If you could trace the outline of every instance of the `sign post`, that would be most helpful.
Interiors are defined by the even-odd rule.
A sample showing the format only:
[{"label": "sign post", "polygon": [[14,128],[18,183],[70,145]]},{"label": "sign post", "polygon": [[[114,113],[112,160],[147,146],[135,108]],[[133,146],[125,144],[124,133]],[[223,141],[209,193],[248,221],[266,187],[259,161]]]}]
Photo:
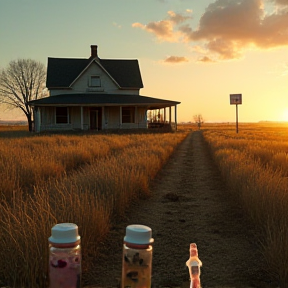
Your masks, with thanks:
[{"label": "sign post", "polygon": [[236,133],[238,133],[238,104],[242,104],[242,94],[230,94],[230,105],[236,105]]}]

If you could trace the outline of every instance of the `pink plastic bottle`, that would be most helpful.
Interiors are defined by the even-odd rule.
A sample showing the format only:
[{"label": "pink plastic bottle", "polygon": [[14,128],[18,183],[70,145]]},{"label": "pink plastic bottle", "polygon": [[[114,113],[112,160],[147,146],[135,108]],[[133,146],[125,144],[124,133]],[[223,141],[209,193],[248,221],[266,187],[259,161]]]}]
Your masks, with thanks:
[{"label": "pink plastic bottle", "polygon": [[71,223],[62,223],[56,225],[52,227],[52,234],[49,238],[49,288],[80,288],[81,284],[81,256],[80,237],[78,234],[78,225]]},{"label": "pink plastic bottle", "polygon": [[198,251],[197,246],[195,243],[191,243],[190,246],[190,257],[186,264],[188,266],[190,277],[190,288],[199,288],[201,287],[200,278],[200,268],[202,265],[202,263],[198,257]]},{"label": "pink plastic bottle", "polygon": [[150,288],[151,286],[152,257],[152,245],[151,245],[154,241],[152,237],[152,230],[148,226],[140,225],[130,225],[126,227],[126,235],[124,238],[123,252],[122,269],[122,275],[121,288]]}]

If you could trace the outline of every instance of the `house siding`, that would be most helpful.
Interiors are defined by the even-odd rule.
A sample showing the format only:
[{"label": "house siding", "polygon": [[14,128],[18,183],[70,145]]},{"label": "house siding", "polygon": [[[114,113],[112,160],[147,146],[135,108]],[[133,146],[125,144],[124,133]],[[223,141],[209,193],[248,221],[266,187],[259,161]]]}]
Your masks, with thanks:
[{"label": "house siding", "polygon": [[[69,107],[69,123],[65,124],[56,124],[55,107],[41,107],[39,110],[41,121],[40,127],[40,131],[59,130],[79,130],[83,128],[83,130],[87,130],[91,129],[90,124],[90,107],[83,107],[83,122],[81,126],[81,107]],[[141,107],[136,109],[135,122],[133,123],[120,123],[120,107],[115,106],[111,107],[100,107],[100,111],[105,114],[102,114],[102,124],[100,129],[120,129],[143,128],[147,128],[146,113],[146,108]]]},{"label": "house siding", "polygon": [[107,122],[106,120],[107,129],[119,129],[120,127],[120,108],[118,107],[106,107],[105,111],[106,111],[109,120]]},{"label": "house siding", "polygon": [[72,125],[73,129],[81,129],[81,120],[80,107],[70,107],[69,111],[70,121]]}]

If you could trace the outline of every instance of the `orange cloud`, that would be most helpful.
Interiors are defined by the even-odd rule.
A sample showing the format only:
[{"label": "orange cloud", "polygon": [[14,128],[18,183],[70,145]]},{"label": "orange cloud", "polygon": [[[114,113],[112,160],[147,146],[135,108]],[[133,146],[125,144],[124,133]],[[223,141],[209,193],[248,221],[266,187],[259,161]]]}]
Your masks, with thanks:
[{"label": "orange cloud", "polygon": [[206,56],[205,56],[203,57],[200,59],[199,58],[199,62],[203,62],[207,63],[216,62],[210,58]]},{"label": "orange cloud", "polygon": [[276,4],[285,5],[287,6],[288,4],[287,0],[275,0],[275,2]]},{"label": "orange cloud", "polygon": [[159,40],[161,40],[171,42],[176,42],[178,41],[175,33],[173,30],[173,24],[171,21],[163,20],[161,21],[155,22],[151,22],[146,25],[144,25],[140,23],[134,23],[133,22],[132,27],[137,27],[147,31],[148,32],[149,32],[156,35]]},{"label": "orange cloud", "polygon": [[[248,0],[216,0],[207,7],[199,22],[197,29],[193,29],[188,21],[192,17],[178,14],[172,11],[168,12],[169,17],[165,20],[157,22],[152,22],[145,25],[140,24],[142,29],[154,34],[160,39],[164,41],[185,42],[201,45],[208,53],[218,55],[218,59],[231,59],[240,58],[246,49],[267,49],[288,46],[288,0]],[[270,1],[277,9],[269,13],[265,9],[265,2]]]},{"label": "orange cloud", "polygon": [[283,8],[272,14],[265,14],[264,6],[262,0],[246,0],[236,1],[218,0],[209,5],[200,20],[199,27],[197,30],[193,31],[186,28],[182,31],[190,41],[196,41],[203,40],[209,51],[217,53],[221,59],[228,59],[239,58],[245,48],[257,47],[263,49],[273,48],[288,45],[288,10]]},{"label": "orange cloud", "polygon": [[173,56],[171,56],[167,58],[164,61],[164,62],[169,63],[175,63],[188,62],[189,60],[185,57]]},{"label": "orange cloud", "polygon": [[[176,30],[175,29],[175,25],[176,26],[181,23],[182,23],[188,19],[191,19],[191,16],[187,16],[176,13],[172,11],[168,11],[167,13],[169,16],[165,20],[150,22],[149,23],[145,25],[138,22],[132,24],[132,27],[140,28],[144,30],[157,36],[158,39],[161,40],[171,42],[181,42],[180,38],[182,37],[182,33]],[[191,13],[190,9],[187,13]]]}]

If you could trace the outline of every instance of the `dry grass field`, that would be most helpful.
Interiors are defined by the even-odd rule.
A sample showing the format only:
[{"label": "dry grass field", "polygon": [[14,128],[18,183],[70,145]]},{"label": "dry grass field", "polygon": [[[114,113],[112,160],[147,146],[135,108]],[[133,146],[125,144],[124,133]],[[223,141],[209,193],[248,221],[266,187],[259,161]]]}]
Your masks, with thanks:
[{"label": "dry grass field", "polygon": [[235,133],[235,128],[227,126],[223,127],[211,126],[203,132],[206,140],[210,148],[215,161],[219,167],[223,177],[228,183],[231,193],[235,199],[243,205],[245,212],[253,222],[259,243],[262,247],[263,255],[267,262],[269,272],[274,274],[275,278],[279,280],[281,287],[288,287],[288,251],[287,247],[288,239],[288,149],[288,124],[282,124],[264,123],[262,124],[242,124],[239,128],[239,134]]},{"label": "dry grass field", "polygon": [[109,231],[111,219],[123,216],[131,203],[139,198],[149,197],[149,184],[177,146],[186,136],[188,132],[174,133],[154,133],[117,135],[113,134],[107,135],[96,134],[64,135],[58,134],[41,135],[28,133],[22,129],[18,130],[14,127],[0,127],[0,208],[2,216],[0,220],[0,245],[5,248],[1,249],[0,274],[0,287],[7,285],[11,287],[45,287],[47,283],[48,238],[51,232],[51,227],[57,223],[64,222],[72,222],[77,224],[82,237],[83,257],[83,275],[89,274],[90,263],[95,257],[97,245]]},{"label": "dry grass field", "polygon": [[[179,125],[179,131],[175,133],[155,133],[114,135],[95,134],[67,135],[59,134],[39,135],[11,128],[0,127],[0,207],[2,214],[0,221],[0,242],[2,247],[0,267],[0,286],[21,287],[43,287],[47,284],[48,246],[47,239],[50,235],[51,228],[56,222],[77,222],[82,237],[83,257],[83,276],[91,274],[89,267],[97,255],[97,245],[104,240],[110,229],[113,219],[125,216],[127,210],[137,199],[150,198],[150,184],[171,155],[178,144],[183,141],[189,132],[197,128],[193,125]],[[246,214],[256,228],[256,236],[269,266],[267,267],[283,287],[288,286],[288,251],[286,247],[288,240],[288,177],[288,124],[240,124],[238,135],[235,131],[235,124],[203,124],[202,133],[214,159],[228,185],[231,196],[242,205]]]}]

